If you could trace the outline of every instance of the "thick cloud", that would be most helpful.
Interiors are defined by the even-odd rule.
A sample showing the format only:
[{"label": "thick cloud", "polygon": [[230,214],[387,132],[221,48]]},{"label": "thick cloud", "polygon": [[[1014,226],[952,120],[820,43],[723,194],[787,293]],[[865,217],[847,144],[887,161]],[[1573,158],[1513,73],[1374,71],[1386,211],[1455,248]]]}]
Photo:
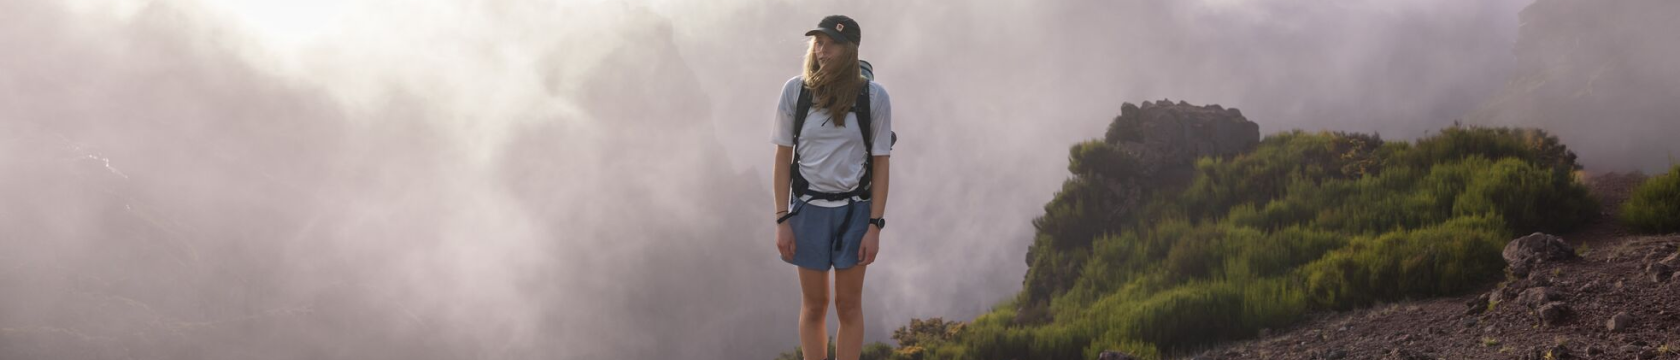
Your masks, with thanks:
[{"label": "thick cloud", "polygon": [[1588,171],[1616,171],[1639,170],[1661,173],[1680,161],[1680,144],[1673,137],[1680,132],[1680,114],[1672,104],[1680,95],[1680,56],[1680,42],[1675,42],[1672,34],[1680,32],[1680,25],[1670,20],[1680,12],[1680,2],[1647,0],[1583,1],[1569,0],[1545,0],[1523,9],[1521,35],[1515,48],[1518,61],[1513,76],[1503,89],[1466,117],[1475,124],[1540,127],[1552,132],[1579,154]]},{"label": "thick cloud", "polygon": [[0,353],[21,357],[252,358],[764,358],[793,347],[798,294],[793,269],[777,260],[770,245],[769,124],[778,86],[795,73],[805,47],[801,33],[823,15],[847,12],[860,20],[865,36],[863,51],[893,95],[898,143],[885,252],[867,282],[868,339],[882,340],[911,317],[969,318],[1019,290],[1032,219],[1065,177],[1067,146],[1098,135],[1123,102],[1171,98],[1240,108],[1266,132],[1296,128],[1365,131],[1406,139],[1449,123],[1500,86],[1509,70],[1518,1],[1446,1],[1002,1],[966,5],[904,1],[571,3],[338,1],[300,14],[227,2],[160,1],[0,2],[0,48],[17,49],[0,58],[0,170],[0,270]]}]

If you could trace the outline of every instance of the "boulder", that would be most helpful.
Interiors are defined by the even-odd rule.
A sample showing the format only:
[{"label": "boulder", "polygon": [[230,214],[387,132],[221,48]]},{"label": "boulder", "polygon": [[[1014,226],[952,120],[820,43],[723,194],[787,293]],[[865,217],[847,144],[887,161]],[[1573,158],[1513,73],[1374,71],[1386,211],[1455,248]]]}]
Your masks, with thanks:
[{"label": "boulder", "polygon": [[1570,359],[1574,358],[1571,354],[1566,346],[1562,344],[1556,344],[1547,350],[1543,358],[1548,359],[1557,360]]},{"label": "boulder", "polygon": [[1561,294],[1553,290],[1549,287],[1533,287],[1522,292],[1517,298],[1517,303],[1521,304],[1533,309],[1561,299]]},{"label": "boulder", "polygon": [[1488,293],[1484,293],[1465,303],[1466,309],[1464,313],[1466,315],[1472,315],[1479,314],[1487,310],[1489,302],[1490,296]]},{"label": "boulder", "polygon": [[1625,312],[1619,312],[1614,315],[1606,322],[1607,330],[1614,332],[1620,332],[1629,329],[1632,324],[1632,317]]},{"label": "boulder", "polygon": [[1554,326],[1560,324],[1564,321],[1571,311],[1570,307],[1566,303],[1554,301],[1541,306],[1538,310],[1538,315],[1543,325],[1550,326]]},{"label": "boulder", "polygon": [[1645,268],[1646,273],[1649,275],[1654,282],[1660,283],[1665,281],[1674,273],[1673,268],[1660,262],[1650,262]]},{"label": "boulder", "polygon": [[1509,242],[1502,252],[1502,256],[1514,274],[1520,277],[1526,277],[1531,269],[1536,265],[1542,263],[1568,260],[1578,258],[1571,246],[1566,243],[1559,237],[1537,232],[1530,235],[1518,238]]}]

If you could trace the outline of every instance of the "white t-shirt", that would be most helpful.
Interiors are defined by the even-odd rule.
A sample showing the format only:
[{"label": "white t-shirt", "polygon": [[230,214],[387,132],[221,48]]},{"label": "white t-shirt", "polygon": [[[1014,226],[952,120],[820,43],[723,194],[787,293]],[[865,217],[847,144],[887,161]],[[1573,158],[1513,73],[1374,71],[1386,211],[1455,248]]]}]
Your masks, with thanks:
[{"label": "white t-shirt", "polygon": [[[799,138],[799,147],[794,145],[792,129],[800,91],[803,85],[802,76],[795,76],[785,84],[779,104],[773,128],[772,142],[777,145],[795,147],[800,161],[798,169],[809,182],[811,190],[828,193],[842,193],[854,190],[858,185],[863,173],[866,154],[860,130],[856,127],[857,117],[855,112],[846,114],[846,127],[836,127],[826,109],[813,106],[809,111]],[[889,156],[891,149],[892,120],[890,98],[886,90],[878,83],[871,81],[869,86],[871,124],[874,156]],[[828,207],[843,206],[845,201],[812,200],[809,204]]]}]

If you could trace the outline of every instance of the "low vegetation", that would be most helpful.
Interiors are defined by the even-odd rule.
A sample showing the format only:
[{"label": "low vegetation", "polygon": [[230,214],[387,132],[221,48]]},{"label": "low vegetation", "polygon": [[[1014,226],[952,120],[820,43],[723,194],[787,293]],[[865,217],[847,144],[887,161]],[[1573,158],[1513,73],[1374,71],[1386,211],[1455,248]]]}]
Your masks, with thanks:
[{"label": "low vegetation", "polygon": [[[1202,158],[1195,163],[1192,181],[1155,189],[1129,205],[1104,185],[1127,180],[1127,167],[1138,162],[1100,140],[1073,146],[1070,158],[1072,176],[1035,222],[1038,232],[1028,254],[1029,272],[1020,295],[967,323],[916,320],[893,334],[900,347],[873,344],[866,359],[1094,359],[1103,351],[1116,350],[1147,359],[1204,348],[1218,342],[1254,337],[1263,329],[1287,326],[1311,311],[1355,308],[1375,303],[1462,293],[1503,277],[1500,250],[1513,235],[1536,231],[1561,232],[1579,226],[1597,213],[1597,206],[1574,174],[1579,168],[1572,153],[1551,136],[1538,130],[1452,127],[1415,142],[1394,142],[1363,134],[1295,131],[1268,136],[1251,152],[1225,158]],[[1680,175],[1665,183],[1671,194],[1680,194]]]}]

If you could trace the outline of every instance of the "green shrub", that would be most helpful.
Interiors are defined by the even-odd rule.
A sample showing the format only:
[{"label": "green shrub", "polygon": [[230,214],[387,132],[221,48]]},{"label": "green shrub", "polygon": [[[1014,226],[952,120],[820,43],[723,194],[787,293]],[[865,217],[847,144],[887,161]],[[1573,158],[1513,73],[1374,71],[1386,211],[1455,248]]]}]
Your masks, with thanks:
[{"label": "green shrub", "polygon": [[1576,155],[1559,141],[1556,137],[1542,130],[1527,128],[1498,128],[1453,126],[1444,129],[1437,135],[1419,140],[1407,154],[1394,158],[1395,162],[1406,163],[1414,167],[1426,168],[1433,164],[1461,160],[1472,157],[1488,159],[1515,158],[1546,168],[1566,172],[1580,170],[1581,166],[1576,161]]},{"label": "green shrub", "polygon": [[862,349],[859,360],[892,360],[899,357],[895,357],[894,349],[891,345],[879,342],[866,344]]},{"label": "green shrub", "polygon": [[959,334],[966,325],[960,322],[946,321],[938,317],[926,319],[912,319],[910,323],[893,331],[892,338],[901,346],[913,346],[947,341]]},{"label": "green shrub", "polygon": [[1498,218],[1473,216],[1457,218],[1440,225],[1417,230],[1391,232],[1380,236],[1355,238],[1349,245],[1300,268],[1298,275],[1306,281],[1308,294],[1316,307],[1342,309],[1365,305],[1374,302],[1443,295],[1464,291],[1497,276],[1503,270],[1500,255],[1504,243],[1511,238]]},{"label": "green shrub", "polygon": [[[1473,179],[1454,205],[1454,213],[1458,215],[1481,214],[1500,214],[1515,233],[1528,233],[1536,231],[1559,232],[1570,230],[1592,218],[1597,213],[1598,205],[1588,195],[1587,189],[1567,173],[1537,166],[1511,157],[1492,164]],[[1477,158],[1470,158],[1466,163],[1479,168],[1486,165],[1487,161]]]},{"label": "green shrub", "polygon": [[[1268,136],[1251,152],[1230,157],[1198,159],[1188,185],[1167,189],[1142,186],[1146,194],[1117,194],[1113,184],[1136,184],[1137,161],[1109,143],[1094,140],[1070,148],[1070,177],[1034,223],[1038,232],[1028,250],[1028,270],[1021,295],[953,331],[951,322],[912,321],[893,359],[1092,358],[1104,350],[1121,350],[1149,360],[1259,333],[1260,329],[1286,327],[1310,311],[1359,307],[1378,302],[1462,293],[1499,278],[1503,266],[1498,255],[1511,234],[1539,231],[1565,232],[1592,218],[1597,207],[1571,172],[1579,168],[1572,153],[1553,137],[1539,130],[1453,127],[1415,143],[1385,142],[1374,135],[1295,131]],[[1668,194],[1679,194],[1680,175],[1671,175],[1667,184]]]},{"label": "green shrub", "polygon": [[1649,178],[1632,191],[1629,199],[1622,205],[1620,217],[1623,223],[1638,231],[1646,233],[1672,233],[1680,230],[1680,164],[1672,167],[1667,173]]}]

